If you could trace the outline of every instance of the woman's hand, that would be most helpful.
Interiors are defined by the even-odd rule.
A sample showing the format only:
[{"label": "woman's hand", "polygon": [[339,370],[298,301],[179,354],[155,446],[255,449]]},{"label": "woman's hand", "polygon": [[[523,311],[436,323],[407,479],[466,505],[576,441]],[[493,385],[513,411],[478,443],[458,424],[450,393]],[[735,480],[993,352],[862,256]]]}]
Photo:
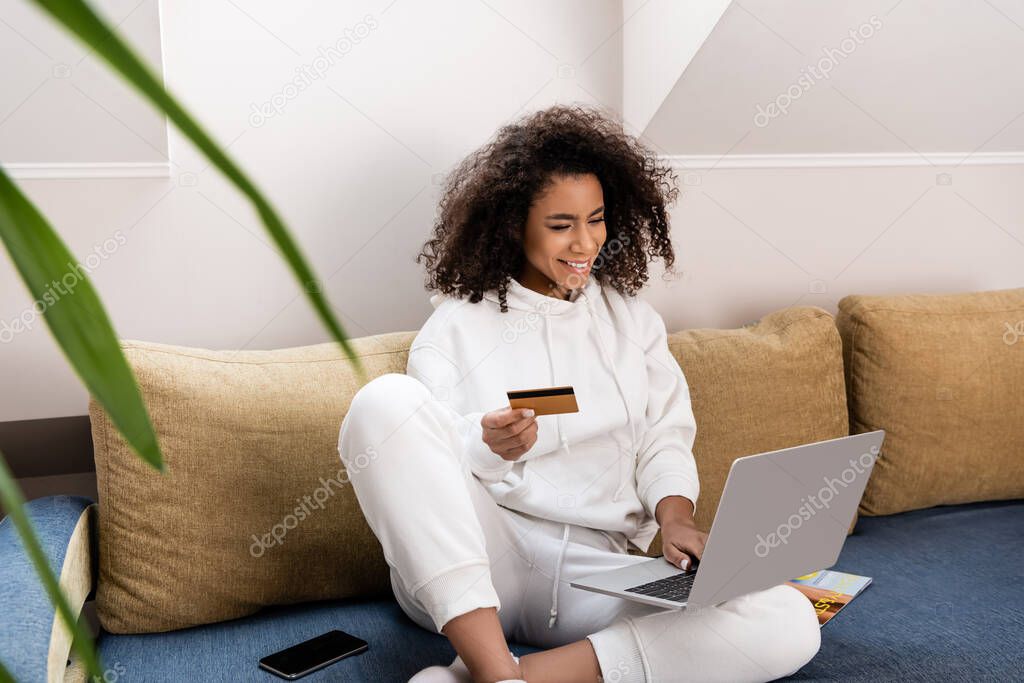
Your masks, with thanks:
[{"label": "woman's hand", "polygon": [[691,568],[693,558],[700,561],[708,535],[697,528],[693,518],[694,506],[692,501],[683,496],[667,496],[658,503],[655,515],[661,529],[662,536],[663,552],[665,559],[684,570]]},{"label": "woman's hand", "polygon": [[483,442],[496,454],[508,461],[515,461],[536,444],[538,427],[533,409],[516,409],[507,407],[483,414],[481,420]]},{"label": "woman's hand", "polygon": [[688,521],[682,520],[670,520],[661,526],[664,557],[674,565],[684,570],[689,569],[692,564],[691,557],[700,560],[707,540],[707,534],[698,530],[692,519]]}]

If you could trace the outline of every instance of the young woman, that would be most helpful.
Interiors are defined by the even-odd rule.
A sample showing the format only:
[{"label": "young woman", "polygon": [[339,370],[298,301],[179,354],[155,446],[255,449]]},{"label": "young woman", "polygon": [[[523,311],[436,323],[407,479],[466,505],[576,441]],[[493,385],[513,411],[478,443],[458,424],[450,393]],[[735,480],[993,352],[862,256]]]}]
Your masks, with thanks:
[{"label": "young woman", "polygon": [[[692,449],[696,429],[686,379],[667,346],[665,324],[654,309],[635,295],[648,278],[648,259],[660,257],[670,271],[674,260],[666,207],[677,198],[673,174],[606,113],[581,106],[556,106],[501,129],[492,141],[462,162],[449,178],[433,233],[417,260],[425,259],[434,310],[411,346],[406,373],[376,377],[356,394],[341,428],[339,448],[366,519],[382,545],[396,599],[414,622],[448,637],[459,655],[450,667],[430,667],[412,681],[641,682],[679,680],[764,681],[788,675],[803,666],[820,649],[819,625],[812,605],[796,590],[783,584],[692,612],[668,611],[568,586],[576,577],[648,559],[627,553],[628,543],[646,552],[660,527],[664,558],[683,569],[701,557],[706,537],[692,520],[700,486]],[[573,385],[579,412],[537,416],[508,406],[506,390]],[[516,659],[508,649],[507,639],[545,649]]]}]

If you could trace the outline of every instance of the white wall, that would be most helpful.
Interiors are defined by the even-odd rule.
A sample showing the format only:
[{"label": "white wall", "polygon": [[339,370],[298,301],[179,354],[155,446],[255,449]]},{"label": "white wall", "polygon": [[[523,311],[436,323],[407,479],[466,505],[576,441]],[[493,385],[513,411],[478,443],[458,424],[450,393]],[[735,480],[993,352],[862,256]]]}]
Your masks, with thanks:
[{"label": "white wall", "polygon": [[624,118],[638,131],[644,131],[730,5],[732,0],[702,0],[698,2],[680,2],[676,0],[622,0],[623,99],[621,111]]},{"label": "white wall", "polygon": [[[176,0],[161,7],[166,81],[271,196],[326,284],[327,294],[352,336],[418,327],[431,312],[420,266],[412,262],[430,229],[439,189],[434,180],[513,117],[557,102],[580,101],[620,106],[622,9],[619,2],[382,1],[344,4]],[[797,303],[833,308],[839,297],[852,292],[955,291],[1021,286],[1024,203],[1019,194],[1024,166],[933,166],[887,168],[679,170],[684,196],[672,214],[681,278],[670,285],[654,277],[647,292],[671,328],[738,326],[774,309]],[[82,258],[119,229],[126,239],[92,274],[122,337],[217,348],[269,348],[319,342],[328,339],[243,200],[173,130],[169,139],[172,179],[19,181]],[[968,154],[1011,118],[995,105],[1015,102],[1024,31],[993,23],[991,32],[967,31],[958,46],[959,68],[932,76],[928,60],[948,66],[943,37],[968,19],[934,9],[926,0],[903,0],[890,15],[890,52],[847,92],[903,138],[926,150]],[[819,45],[833,45],[861,3],[830,3],[841,16],[824,16],[809,3],[745,1],[729,10],[648,128],[647,142],[667,155],[724,154],[750,124],[756,104],[776,95]],[[0,420],[82,414],[87,398],[44,328],[37,328],[0,347]],[[899,138],[856,119],[857,109],[837,119],[835,97],[816,87],[808,98],[732,152],[909,152]],[[276,114],[253,126],[250,106],[270,100],[327,45],[359,27],[369,14],[377,26]],[[28,294],[5,260],[0,263],[0,321],[9,320],[30,305]],[[951,93],[950,81],[970,93],[970,103],[948,101],[938,123],[936,92]],[[989,140],[983,151],[1020,150],[1013,126]],[[985,23],[991,8],[985,3],[959,3]],[[992,42],[1005,60],[1001,74],[990,75]],[[1019,0],[997,5],[1024,26]],[[848,73],[871,52],[858,50],[840,67]],[[797,45],[806,55],[792,52],[771,30]],[[791,10],[807,21],[782,26]]]},{"label": "white wall", "polygon": [[[913,167],[835,169],[728,170],[692,173],[701,184],[687,187],[672,218],[680,278],[668,284],[654,278],[646,296],[662,313],[668,329],[737,326],[789,305],[816,305],[835,313],[837,300],[848,294],[941,293],[1024,287],[1024,199],[1018,189],[1024,184],[1024,165],[1009,166]],[[939,175],[948,175],[952,185],[940,184]]]},{"label": "white wall", "polygon": [[[585,101],[617,107],[621,99],[620,5],[616,2],[482,2],[468,0],[422,3],[409,0],[341,3],[202,0],[176,0],[161,7],[166,82],[272,198],[326,286],[327,294],[351,336],[418,327],[432,310],[415,257],[426,238],[436,206],[437,178],[509,120],[558,101]],[[172,179],[20,180],[19,185],[53,222],[80,260],[118,231],[126,238],[91,274],[121,337],[218,348],[270,348],[327,341],[327,337],[245,201],[172,129],[170,140]],[[0,347],[0,421],[84,414],[88,398],[44,327],[40,324]],[[306,89],[285,100],[281,113],[253,122],[252,107],[277,97],[302,68],[315,68],[318,49],[362,32],[371,22],[375,25]],[[0,324],[22,314],[32,302],[5,255],[0,261]]]},{"label": "white wall", "polygon": [[[926,154],[935,152],[1024,151],[1024,88],[1020,88],[1024,50],[1024,0],[832,0],[744,0],[732,3],[646,131],[653,140],[673,154],[830,153],[862,152]],[[786,114],[755,122],[757,112],[781,97],[784,105],[789,87],[796,86]]]},{"label": "white wall", "polygon": [[[645,141],[663,154],[677,156],[685,194],[672,217],[683,276],[668,288],[659,283],[648,292],[671,328],[738,325],[772,310],[797,303],[817,305],[833,312],[839,298],[849,293],[951,292],[1024,287],[1024,197],[1019,191],[1024,169],[1024,89],[1020,88],[1024,59],[1024,0],[981,3],[968,0],[864,0],[822,3],[815,0],[745,0],[733,2],[645,130]],[[897,165],[860,168],[741,168],[773,163],[757,155],[799,155],[776,158],[774,163],[871,163]],[[1018,165],[973,165],[1009,155]],[[787,109],[755,118],[773,102]],[[876,152],[875,160],[855,157]]]},{"label": "white wall", "polygon": [[[0,2],[0,64],[4,64],[0,85],[0,161],[18,170],[56,164],[108,163],[143,163],[158,164],[167,160],[167,137],[165,119],[143,102],[104,62],[39,9],[22,0]],[[152,67],[158,78],[161,73],[160,28],[157,0],[99,0],[91,3],[129,42]]]}]

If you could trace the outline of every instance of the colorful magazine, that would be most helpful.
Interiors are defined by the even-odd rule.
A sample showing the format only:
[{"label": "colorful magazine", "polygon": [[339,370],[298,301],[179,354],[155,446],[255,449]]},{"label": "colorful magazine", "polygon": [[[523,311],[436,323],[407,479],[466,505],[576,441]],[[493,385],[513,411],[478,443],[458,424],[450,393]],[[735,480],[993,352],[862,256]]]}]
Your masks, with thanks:
[{"label": "colorful magazine", "polygon": [[819,623],[822,627],[871,583],[872,578],[842,572],[827,570],[821,570],[786,582],[804,593],[813,604],[818,615]]}]

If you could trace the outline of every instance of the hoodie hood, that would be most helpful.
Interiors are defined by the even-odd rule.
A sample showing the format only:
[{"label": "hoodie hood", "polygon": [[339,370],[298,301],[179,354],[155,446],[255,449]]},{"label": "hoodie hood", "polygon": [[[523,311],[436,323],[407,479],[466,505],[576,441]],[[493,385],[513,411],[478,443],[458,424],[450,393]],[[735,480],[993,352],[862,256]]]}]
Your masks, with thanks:
[{"label": "hoodie hood", "polygon": [[[593,277],[589,277],[583,288],[572,290],[570,299],[566,300],[542,294],[522,285],[514,278],[509,278],[508,283],[506,301],[509,309],[537,312],[547,315],[560,315],[585,307],[587,297],[596,297],[600,291],[602,285]],[[483,292],[483,298],[500,306],[500,302],[496,288]],[[430,297],[430,303],[436,309],[449,295],[437,293]]]}]

